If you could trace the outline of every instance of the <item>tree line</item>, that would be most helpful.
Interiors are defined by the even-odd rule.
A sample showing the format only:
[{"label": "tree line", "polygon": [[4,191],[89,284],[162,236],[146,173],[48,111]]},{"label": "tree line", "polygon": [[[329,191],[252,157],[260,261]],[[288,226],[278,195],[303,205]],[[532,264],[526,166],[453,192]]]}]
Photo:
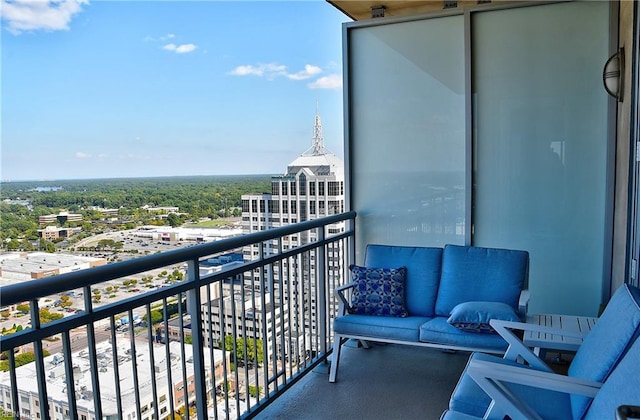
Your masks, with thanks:
[{"label": "tree line", "polygon": [[[215,219],[220,217],[241,216],[241,198],[242,194],[252,194],[270,191],[271,175],[245,175],[241,176],[220,176],[176,177],[86,180],[6,182],[0,184],[0,240],[5,250],[10,243],[11,247],[21,249],[28,246],[24,241],[38,241],[39,216],[57,213],[62,210],[83,215],[83,222],[66,222],[63,227],[81,227],[85,235],[93,234],[109,228],[108,219],[99,209],[118,209],[117,218],[122,221],[121,228],[130,229],[140,225],[161,224],[176,226],[203,218]],[[159,220],[154,213],[144,210],[142,206],[157,207],[179,207],[179,213]],[[48,246],[39,243],[40,248]]]}]

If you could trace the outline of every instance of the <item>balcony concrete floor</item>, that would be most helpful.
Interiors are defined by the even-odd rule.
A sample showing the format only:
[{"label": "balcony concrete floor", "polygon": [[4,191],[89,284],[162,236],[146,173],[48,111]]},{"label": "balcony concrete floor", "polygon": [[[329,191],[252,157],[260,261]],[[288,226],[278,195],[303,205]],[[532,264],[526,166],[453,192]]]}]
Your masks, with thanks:
[{"label": "balcony concrete floor", "polygon": [[332,384],[328,382],[328,374],[315,372],[308,374],[258,415],[258,419],[414,419],[437,420],[448,405],[449,398],[466,363],[470,353],[460,352],[449,354],[437,349],[390,345],[374,345],[369,349],[349,347],[349,343],[343,347],[337,381]]}]

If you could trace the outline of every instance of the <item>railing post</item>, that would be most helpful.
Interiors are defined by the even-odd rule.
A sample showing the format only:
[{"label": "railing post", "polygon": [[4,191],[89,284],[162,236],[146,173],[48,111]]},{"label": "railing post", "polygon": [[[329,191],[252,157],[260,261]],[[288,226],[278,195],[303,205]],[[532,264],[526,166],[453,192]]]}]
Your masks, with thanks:
[{"label": "railing post", "polygon": [[356,233],[355,218],[351,218],[346,221],[347,227],[353,234],[348,237],[348,252],[347,261],[344,268],[346,273],[348,270],[348,266],[351,264],[355,264],[355,249]]},{"label": "railing post", "polygon": [[[199,282],[200,275],[198,259],[192,259],[187,262],[187,281],[195,285],[187,291],[187,309],[191,316],[192,334],[192,344],[194,368],[194,378],[196,397],[196,417],[199,419],[207,419],[207,406],[206,367],[204,361],[204,342],[202,330],[201,301],[200,297]],[[188,392],[188,381],[185,381],[184,386],[185,396]],[[213,359],[211,369],[216,371]],[[186,411],[190,408],[186,406]],[[215,390],[212,391],[215,396]]]},{"label": "railing post", "polygon": [[[318,302],[319,314],[318,319],[319,323],[320,345],[320,354],[324,356],[327,352],[327,330],[328,332],[327,324],[329,320],[327,316],[328,311],[327,308],[328,300],[326,295],[327,291],[327,284],[328,278],[326,274],[326,244],[324,244],[318,248],[316,262],[316,266],[318,286]],[[325,226],[323,226],[318,228],[318,242],[323,243],[326,235]]]}]

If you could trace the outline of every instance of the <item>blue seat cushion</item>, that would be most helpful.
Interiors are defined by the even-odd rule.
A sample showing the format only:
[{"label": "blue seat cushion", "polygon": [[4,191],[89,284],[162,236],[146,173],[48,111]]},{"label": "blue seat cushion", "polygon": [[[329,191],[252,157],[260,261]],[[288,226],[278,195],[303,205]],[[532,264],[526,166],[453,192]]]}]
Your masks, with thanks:
[{"label": "blue seat cushion", "polygon": [[640,340],[636,340],[632,347],[628,351],[615,369],[609,376],[600,390],[594,399],[584,418],[586,420],[597,420],[611,418],[615,418],[614,414],[617,407],[621,405],[629,405],[640,406]]},{"label": "blue seat cushion", "polygon": [[528,252],[524,251],[466,246],[446,245],[443,251],[442,264],[442,271],[435,309],[436,315],[448,317],[455,306],[463,302],[472,301],[488,301],[505,303],[517,310],[520,294],[527,280],[529,256]]},{"label": "blue seat cushion", "polygon": [[405,306],[410,316],[416,316],[433,317],[441,270],[442,248],[381,245],[371,244],[367,246],[364,265],[368,267],[388,267],[392,268],[405,266],[407,270],[405,281]]},{"label": "blue seat cushion", "polygon": [[480,418],[476,416],[473,416],[458,412],[449,410],[447,410],[442,413],[440,420],[480,420]]},{"label": "blue seat cushion", "polygon": [[[633,350],[626,350],[634,342],[638,343],[637,337],[639,333],[638,304],[640,296],[640,291],[636,288],[624,285],[613,296],[604,312],[577,352],[569,369],[569,376],[601,382],[605,381],[620,359]],[[489,398],[475,382],[463,372],[451,397],[449,409],[476,416],[482,417],[490,402]],[[570,396],[572,417],[580,419],[591,402],[591,398],[577,395]],[[470,359],[488,360],[505,364],[515,363],[494,356],[476,353]]]},{"label": "blue seat cushion", "polygon": [[[574,377],[600,382],[604,382],[608,376],[625,354],[640,333],[640,289],[627,285],[622,285],[612,297],[591,331],[580,346],[568,370],[568,375]],[[592,400],[583,396],[575,395],[571,398],[574,418],[581,418]]]},{"label": "blue seat cushion", "polygon": [[459,329],[449,324],[446,317],[436,317],[426,322],[420,326],[420,331],[419,338],[421,342],[437,343],[442,344],[480,349],[499,351],[505,351],[507,347],[506,341],[500,336],[496,334],[487,334],[468,332]]},{"label": "blue seat cushion", "polygon": [[[516,362],[512,362],[493,355],[489,355],[484,353],[473,353],[470,357],[468,362],[451,396],[449,403],[449,409],[458,412],[478,417],[483,417],[491,401],[491,399],[467,373],[467,369],[472,360],[478,360],[489,361],[509,365],[516,365]],[[520,363],[516,366],[523,366]]]},{"label": "blue seat cushion", "polygon": [[[568,394],[517,384],[508,384],[509,389],[515,393],[523,401],[530,405],[543,419],[564,419],[571,418],[571,401]],[[479,418],[483,417],[491,402],[490,398],[468,374],[466,366],[452,394],[449,405],[450,410]],[[499,357],[482,353],[473,353],[467,365],[473,361],[488,361],[504,365],[515,366],[524,369],[531,369],[531,368],[513,361],[503,359]]]},{"label": "blue seat cushion", "polygon": [[337,334],[362,336],[366,337],[413,342],[418,342],[420,326],[430,319],[427,317],[382,317],[374,315],[366,315],[348,314],[334,319],[334,333]]}]

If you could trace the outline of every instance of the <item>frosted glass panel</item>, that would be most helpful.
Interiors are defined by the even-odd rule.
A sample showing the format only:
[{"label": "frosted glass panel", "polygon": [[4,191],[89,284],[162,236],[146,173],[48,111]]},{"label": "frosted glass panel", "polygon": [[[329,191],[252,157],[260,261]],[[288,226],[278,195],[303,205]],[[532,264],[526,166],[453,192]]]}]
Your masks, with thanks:
[{"label": "frosted glass panel", "polygon": [[443,18],[351,29],[348,34],[349,62],[349,116],[350,130],[349,143],[352,208],[357,211],[357,244],[359,248],[369,243],[402,244],[432,246],[464,242],[465,218],[464,44],[462,15]]},{"label": "frosted glass panel", "polygon": [[596,315],[601,299],[605,245],[605,198],[607,154],[607,98],[602,87],[602,67],[607,58],[608,2],[571,2],[559,4],[477,13],[472,16],[474,109],[474,244],[525,249],[531,253],[530,288],[532,295],[530,312],[542,312]]}]

